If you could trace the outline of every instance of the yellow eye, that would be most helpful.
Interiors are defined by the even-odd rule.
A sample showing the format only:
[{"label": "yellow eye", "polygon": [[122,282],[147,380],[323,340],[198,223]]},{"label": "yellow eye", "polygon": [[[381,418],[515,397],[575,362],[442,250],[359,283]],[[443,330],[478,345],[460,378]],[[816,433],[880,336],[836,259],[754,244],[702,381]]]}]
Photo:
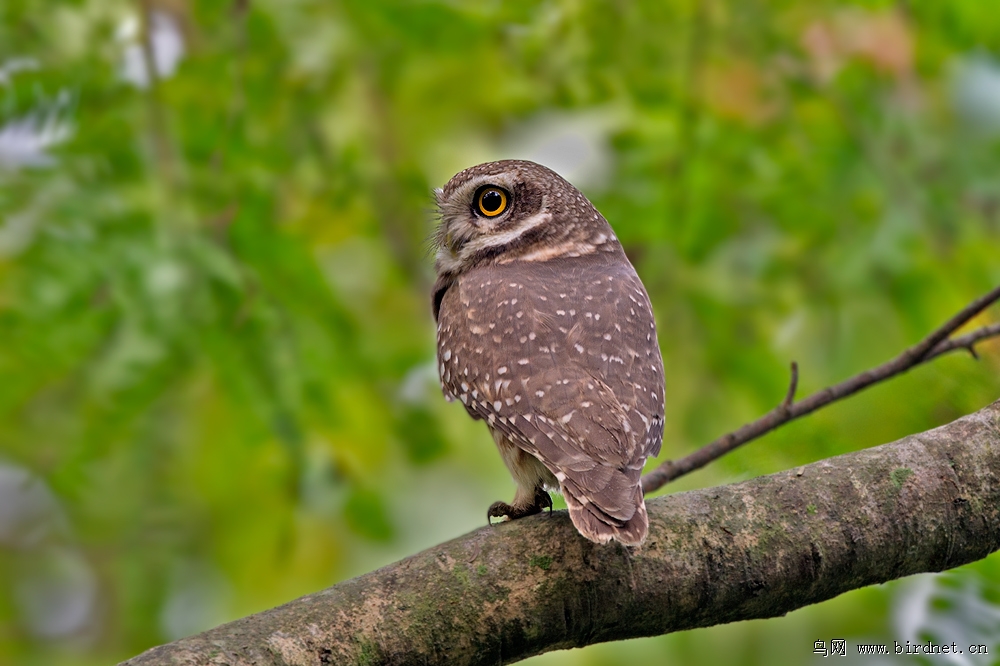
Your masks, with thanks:
[{"label": "yellow eye", "polygon": [[507,195],[502,189],[491,186],[487,186],[478,193],[476,200],[479,212],[488,217],[494,217],[501,214],[506,210],[508,203]]}]

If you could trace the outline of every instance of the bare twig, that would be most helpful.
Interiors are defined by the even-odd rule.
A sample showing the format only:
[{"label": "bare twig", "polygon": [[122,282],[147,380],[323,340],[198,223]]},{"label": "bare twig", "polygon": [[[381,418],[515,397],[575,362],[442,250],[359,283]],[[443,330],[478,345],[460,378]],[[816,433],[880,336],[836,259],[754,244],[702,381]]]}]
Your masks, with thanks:
[{"label": "bare twig", "polygon": [[914,367],[946,353],[959,349],[966,349],[976,358],[975,343],[988,338],[1000,336],[1000,324],[993,324],[975,330],[965,335],[948,339],[952,333],[1000,298],[1000,285],[988,293],[972,302],[920,342],[907,349],[890,361],[854,376],[838,384],[821,390],[794,404],[792,400],[797,382],[797,365],[792,365],[792,384],[784,401],[759,419],[721,437],[684,458],[666,461],[642,478],[643,491],[647,494],[680,477],[702,467],[746,443],[760,437],[788,422],[886,379],[901,374]]},{"label": "bare twig", "polygon": [[781,406],[787,409],[793,405],[794,399],[797,389],[799,375],[797,362],[793,361],[791,362],[790,371],[791,373],[790,384],[785,398]]},{"label": "bare twig", "polygon": [[928,354],[924,361],[928,361],[941,355],[959,349],[966,349],[974,358],[978,360],[978,355],[974,347],[977,342],[988,338],[1000,336],[1000,323],[997,323],[982,327],[964,335],[942,341]]}]

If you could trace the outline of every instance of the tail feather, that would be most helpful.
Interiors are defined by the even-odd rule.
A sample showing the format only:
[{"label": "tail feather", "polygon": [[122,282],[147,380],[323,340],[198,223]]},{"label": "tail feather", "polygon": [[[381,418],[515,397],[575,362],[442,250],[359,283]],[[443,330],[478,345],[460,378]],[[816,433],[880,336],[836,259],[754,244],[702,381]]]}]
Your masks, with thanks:
[{"label": "tail feather", "polygon": [[645,540],[648,530],[648,519],[641,488],[636,488],[632,498],[628,500],[635,507],[631,517],[626,520],[614,518],[584,497],[577,496],[567,483],[562,488],[573,524],[582,535],[593,542],[604,544],[613,539],[627,545],[639,545]]}]

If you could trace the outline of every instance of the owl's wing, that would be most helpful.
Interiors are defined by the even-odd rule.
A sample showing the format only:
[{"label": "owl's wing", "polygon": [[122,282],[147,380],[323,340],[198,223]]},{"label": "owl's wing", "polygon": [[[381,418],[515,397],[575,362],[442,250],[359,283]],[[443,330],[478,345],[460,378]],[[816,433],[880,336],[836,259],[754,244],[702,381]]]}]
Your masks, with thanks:
[{"label": "owl's wing", "polygon": [[625,537],[645,534],[646,519],[639,479],[646,457],[658,451],[662,436],[663,374],[648,297],[625,257],[591,256],[529,264],[491,266],[466,273],[442,298],[438,326],[440,372],[445,393],[461,401],[472,416],[482,419],[542,462],[559,481],[575,524],[584,534],[597,541],[610,540],[612,530]]},{"label": "owl's wing", "polygon": [[632,432],[628,413],[603,382],[580,368],[569,367],[552,369],[526,382],[528,391],[538,386],[521,412],[507,417],[502,403],[499,415],[487,413],[485,419],[511,441],[537,458],[556,476],[574,522],[580,531],[596,541],[605,542],[616,532],[626,542],[637,543],[645,533],[647,521],[639,483],[644,457],[636,454],[637,439]]}]

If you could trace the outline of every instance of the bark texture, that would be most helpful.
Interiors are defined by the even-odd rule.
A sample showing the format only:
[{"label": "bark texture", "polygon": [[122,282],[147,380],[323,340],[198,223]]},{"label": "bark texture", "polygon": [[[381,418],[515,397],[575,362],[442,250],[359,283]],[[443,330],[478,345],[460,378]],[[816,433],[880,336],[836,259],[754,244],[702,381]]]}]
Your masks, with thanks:
[{"label": "bark texture", "polygon": [[880,446],[736,484],[649,499],[650,534],[642,549],[630,550],[615,544],[595,545],[577,534],[564,511],[480,529],[381,569],[275,608],[146,652],[124,663],[132,666],[171,664],[289,665],[356,664],[505,664],[546,651],[751,619],[777,616],[856,588],[921,572],[938,571],[975,561],[1000,548],[1000,401],[943,427]]}]

